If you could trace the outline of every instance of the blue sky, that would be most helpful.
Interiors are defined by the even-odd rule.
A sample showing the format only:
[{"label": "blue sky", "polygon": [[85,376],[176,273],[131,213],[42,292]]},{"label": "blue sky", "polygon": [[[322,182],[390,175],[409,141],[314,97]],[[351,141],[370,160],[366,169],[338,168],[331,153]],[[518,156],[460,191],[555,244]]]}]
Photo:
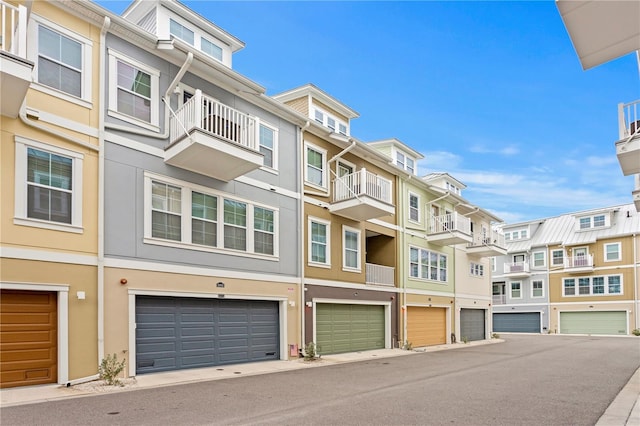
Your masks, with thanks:
[{"label": "blue sky", "polygon": [[[571,212],[632,202],[633,178],[623,176],[615,155],[615,142],[618,138],[617,103],[640,100],[640,81],[635,53],[584,72],[553,1],[439,2],[255,2],[183,1],[184,4],[246,43],[246,47],[234,55],[233,68],[266,88],[269,96],[310,82],[359,112],[360,117],[352,121],[351,134],[364,142],[396,137],[427,157],[419,164],[420,175],[434,171],[446,171],[467,185],[464,197],[511,223]],[[98,3],[120,14],[130,2],[102,1]]]}]

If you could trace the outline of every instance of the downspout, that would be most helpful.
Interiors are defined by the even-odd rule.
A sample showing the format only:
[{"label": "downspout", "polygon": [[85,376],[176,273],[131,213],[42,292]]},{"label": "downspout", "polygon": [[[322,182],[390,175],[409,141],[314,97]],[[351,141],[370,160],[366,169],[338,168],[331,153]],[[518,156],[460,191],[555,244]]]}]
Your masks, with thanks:
[{"label": "downspout", "polygon": [[340,152],[332,157],[327,163],[329,165],[341,157],[355,147],[357,143],[356,141],[350,138],[349,139],[352,143]]},{"label": "downspout", "polygon": [[634,289],[634,300],[635,322],[635,329],[640,329],[640,324],[639,311],[640,303],[638,300],[638,269],[640,265],[639,259],[637,257],[637,234],[633,234],[633,261]]},{"label": "downspout", "polygon": [[168,87],[167,90],[161,100],[165,105],[164,132],[160,134],[153,132],[112,123],[105,123],[103,127],[111,129],[139,135],[157,139],[166,139],[169,137],[170,101],[170,97],[175,88],[190,66],[193,60],[193,52],[188,52],[186,59],[184,63]]},{"label": "downspout", "polygon": [[305,220],[304,183],[304,133],[310,125],[310,121],[306,121],[303,127],[300,128],[299,135],[300,138],[298,146],[301,147],[300,152],[300,157],[299,161],[301,165],[300,169],[299,178],[300,198],[299,203],[300,227],[299,231],[300,275],[300,299],[299,308],[301,323],[300,337],[301,346],[299,349],[299,353],[304,350],[306,343],[305,339],[306,335],[305,329],[306,325],[305,316],[306,312],[305,295],[305,268],[306,262],[304,254],[305,252],[305,230],[306,224]]},{"label": "downspout", "polygon": [[104,281],[105,245],[104,237],[105,175],[105,159],[104,155],[105,131],[105,87],[106,79],[105,75],[106,57],[106,34],[111,24],[110,18],[106,16],[100,34],[99,78],[99,120],[98,124],[99,148],[98,181],[98,259],[97,301],[98,303],[97,309],[98,313],[98,364],[99,366],[105,354],[104,341]]}]

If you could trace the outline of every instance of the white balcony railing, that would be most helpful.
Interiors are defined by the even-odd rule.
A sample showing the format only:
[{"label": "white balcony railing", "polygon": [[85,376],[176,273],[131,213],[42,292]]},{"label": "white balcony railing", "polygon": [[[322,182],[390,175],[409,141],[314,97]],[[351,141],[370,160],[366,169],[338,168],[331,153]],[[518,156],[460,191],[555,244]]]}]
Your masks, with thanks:
[{"label": "white balcony railing", "polygon": [[27,20],[27,9],[24,5],[14,6],[0,0],[0,50],[10,53],[26,59]]},{"label": "white balcony railing", "polygon": [[468,247],[493,246],[505,248],[505,243],[504,234],[491,230],[486,233],[476,232],[472,233],[472,242],[468,243]]},{"label": "white balcony railing", "polygon": [[640,135],[640,100],[636,100],[636,101],[625,104],[621,102],[618,106],[619,134],[619,140],[630,138],[633,135]]},{"label": "white balcony railing", "polygon": [[434,234],[458,231],[470,235],[471,233],[471,223],[469,218],[458,214],[457,212],[455,212],[429,218],[430,222],[429,233]]},{"label": "white balcony railing", "polygon": [[256,118],[223,104],[203,94],[197,89],[195,95],[176,111],[170,121],[170,144],[181,138],[192,129],[199,129],[227,142],[235,143],[255,151],[259,150],[257,144],[259,127]]},{"label": "white balcony railing", "polygon": [[506,296],[505,294],[501,294],[499,295],[493,295],[492,297],[492,301],[493,305],[499,305],[506,304]]},{"label": "white balcony railing", "polygon": [[395,274],[395,268],[376,264],[366,263],[366,284],[371,284],[389,286],[395,286],[394,278]]},{"label": "white balcony railing", "polygon": [[504,273],[506,274],[517,273],[529,273],[530,271],[530,267],[528,262],[515,262],[511,263],[505,263],[504,266]]},{"label": "white balcony railing", "polygon": [[377,200],[388,204],[392,204],[391,181],[367,171],[364,167],[358,171],[341,177],[336,177],[333,182],[333,202],[338,202],[354,198],[365,195]]},{"label": "white balcony railing", "polygon": [[564,261],[564,266],[566,269],[573,268],[588,268],[594,266],[593,261],[593,257],[592,253],[587,255],[583,255],[570,257],[566,257]]}]

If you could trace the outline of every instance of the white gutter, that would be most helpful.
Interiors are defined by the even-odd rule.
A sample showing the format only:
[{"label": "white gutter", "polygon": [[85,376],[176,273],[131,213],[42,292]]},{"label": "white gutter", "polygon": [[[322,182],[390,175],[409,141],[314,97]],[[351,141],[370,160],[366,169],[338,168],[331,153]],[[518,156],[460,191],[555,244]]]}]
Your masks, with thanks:
[{"label": "white gutter", "polygon": [[430,205],[436,202],[448,197],[450,195],[451,195],[450,191],[447,191],[444,195],[438,198],[427,203],[429,205]]},{"label": "white gutter", "polygon": [[351,144],[345,148],[340,152],[332,157],[327,163],[329,165],[333,162],[340,158],[345,154],[355,147],[357,143],[356,141],[350,138],[347,140],[351,142]]},{"label": "white gutter", "polygon": [[184,63],[167,89],[167,90],[161,100],[165,105],[164,132],[160,134],[142,129],[138,129],[113,123],[105,123],[103,127],[107,128],[157,139],[166,139],[169,137],[170,105],[170,97],[175,88],[189,68],[193,60],[193,52],[188,52]]},{"label": "white gutter", "polygon": [[[301,330],[300,338],[301,346],[298,351],[304,350],[306,345],[305,339],[306,335],[305,328],[305,315],[306,311],[305,296],[305,270],[306,262],[304,254],[305,252],[305,211],[304,207],[305,205],[304,196],[301,196],[299,203],[300,226],[299,233],[300,270],[300,285],[300,301],[299,306]],[[298,146],[301,147],[300,152],[300,164],[301,164],[299,180],[300,189],[301,193],[304,193],[304,133],[311,123],[308,120],[299,130],[300,140]]]},{"label": "white gutter", "polygon": [[106,34],[111,24],[111,19],[106,15],[101,29],[100,36],[99,75],[99,108],[98,141],[99,145],[98,170],[98,223],[97,232],[98,254],[97,265],[98,269],[97,274],[97,317],[98,322],[97,326],[98,342],[98,366],[101,363],[105,353],[104,342],[104,272],[105,254],[104,239],[105,171],[104,145],[105,139],[105,85],[106,45]]}]

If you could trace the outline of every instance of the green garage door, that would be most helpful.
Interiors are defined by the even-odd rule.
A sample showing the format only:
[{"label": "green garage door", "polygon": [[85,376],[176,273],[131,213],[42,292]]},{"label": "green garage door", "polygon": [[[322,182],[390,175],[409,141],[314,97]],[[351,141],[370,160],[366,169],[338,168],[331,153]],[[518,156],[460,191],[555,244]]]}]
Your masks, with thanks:
[{"label": "green garage door", "polygon": [[602,311],[600,312],[560,312],[560,333],[565,334],[588,334],[611,335],[627,335],[627,316],[625,311]]},{"label": "green garage door", "polygon": [[320,354],[340,353],[385,348],[385,324],[384,305],[338,304],[330,304],[322,303],[316,305],[316,339],[317,349]]},{"label": "green garage door", "polygon": [[460,310],[460,339],[469,341],[484,340],[485,338],[485,309],[463,309]]},{"label": "green garage door", "polygon": [[493,332],[512,332],[535,333],[541,333],[540,324],[541,324],[539,312],[523,312],[519,313],[493,313]]}]

